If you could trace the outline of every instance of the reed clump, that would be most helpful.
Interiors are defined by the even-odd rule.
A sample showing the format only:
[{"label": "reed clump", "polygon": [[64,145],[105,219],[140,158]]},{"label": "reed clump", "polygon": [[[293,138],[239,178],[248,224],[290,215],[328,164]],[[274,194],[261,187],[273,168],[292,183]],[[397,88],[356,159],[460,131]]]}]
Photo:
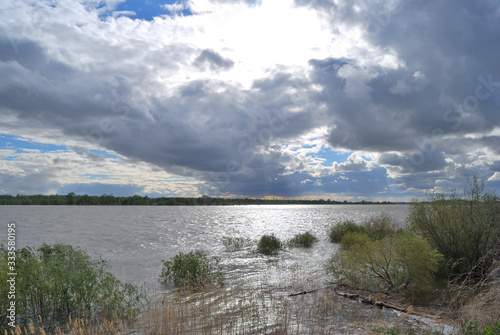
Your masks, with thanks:
[{"label": "reed clump", "polygon": [[162,270],[160,276],[165,282],[171,282],[178,286],[187,286],[191,287],[208,285],[213,284],[222,284],[224,276],[220,262],[220,258],[215,256],[209,257],[206,252],[198,251],[190,251],[192,252],[184,253],[180,252],[168,261],[162,260]]},{"label": "reed clump", "polygon": [[283,244],[280,239],[275,236],[274,234],[269,234],[271,235],[263,235],[260,239],[257,245],[257,252],[266,255],[274,255],[278,253],[279,251],[283,249]]},{"label": "reed clump", "polygon": [[311,233],[310,232],[306,232],[304,233],[295,235],[295,236],[287,242],[288,246],[291,247],[310,248],[312,247],[314,243],[318,241],[318,238]]}]

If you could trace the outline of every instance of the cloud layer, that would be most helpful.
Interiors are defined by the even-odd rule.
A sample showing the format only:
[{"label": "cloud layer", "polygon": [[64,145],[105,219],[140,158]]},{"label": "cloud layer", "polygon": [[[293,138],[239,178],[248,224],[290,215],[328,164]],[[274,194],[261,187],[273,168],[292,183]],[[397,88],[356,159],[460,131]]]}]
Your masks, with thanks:
[{"label": "cloud layer", "polygon": [[[0,13],[0,131],[8,141],[13,135],[35,143],[55,144],[64,147],[47,153],[5,145],[1,162],[2,193],[102,192],[108,184],[110,191],[162,195],[268,196],[406,200],[433,191],[449,192],[475,173],[489,181],[488,187],[500,188],[500,74],[498,67],[500,31],[500,5],[493,1],[386,2],[376,1],[224,1],[192,0],[177,4],[188,16],[170,8],[171,16],[162,15],[148,21],[114,12],[117,2],[75,1],[62,2],[6,2]],[[112,154],[92,156],[93,149]]]}]

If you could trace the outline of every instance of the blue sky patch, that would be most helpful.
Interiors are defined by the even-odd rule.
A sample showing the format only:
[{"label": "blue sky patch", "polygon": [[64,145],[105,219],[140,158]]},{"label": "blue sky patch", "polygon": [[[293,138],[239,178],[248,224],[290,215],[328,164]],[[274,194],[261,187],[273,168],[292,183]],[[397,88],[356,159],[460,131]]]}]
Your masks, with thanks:
[{"label": "blue sky patch", "polygon": [[351,152],[346,152],[344,153],[332,150],[329,148],[324,148],[324,149],[320,151],[321,152],[317,155],[327,160],[323,163],[324,166],[328,166],[333,164],[333,162],[335,162],[342,163],[346,161],[348,157],[353,153]]},{"label": "blue sky patch", "polygon": [[[163,1],[155,0],[128,0],[121,3],[115,8],[115,11],[133,11],[136,15],[129,16],[133,19],[139,19],[151,21],[155,17],[163,15],[169,15],[174,14],[162,6],[167,5],[182,4],[182,2],[169,0],[161,0]],[[176,14],[189,15],[193,15],[188,9],[183,9]]]},{"label": "blue sky patch", "polygon": [[65,146],[56,145],[52,144],[47,144],[31,141],[15,135],[0,134],[0,149],[5,149],[16,150],[16,154],[22,152],[25,150],[37,150],[43,153],[47,152],[60,151],[62,150],[65,151],[67,150]]}]

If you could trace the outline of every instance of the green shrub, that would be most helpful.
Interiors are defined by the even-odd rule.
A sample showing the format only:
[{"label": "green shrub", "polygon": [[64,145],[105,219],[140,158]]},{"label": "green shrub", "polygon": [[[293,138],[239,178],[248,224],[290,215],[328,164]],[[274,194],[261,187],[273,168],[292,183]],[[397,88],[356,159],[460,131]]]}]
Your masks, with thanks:
[{"label": "green shrub", "polygon": [[297,247],[308,248],[312,247],[313,244],[319,240],[314,236],[314,235],[309,232],[305,232],[307,233],[298,234],[293,237],[287,244],[291,247]]},{"label": "green shrub", "polygon": [[485,327],[481,333],[481,335],[499,335],[500,333],[500,321],[499,321],[495,324],[493,324]]},{"label": "green shrub", "polygon": [[346,234],[343,244],[349,243],[348,247],[344,246],[331,258],[326,268],[327,272],[340,282],[348,282],[353,285],[363,288],[377,289],[381,287],[390,291],[405,291],[412,295],[422,292],[429,288],[433,280],[438,263],[441,257],[424,239],[409,232],[399,236],[390,235],[380,240],[373,240],[362,234],[356,233]]},{"label": "green shrub", "polygon": [[366,244],[371,242],[371,239],[366,234],[362,233],[352,232],[347,232],[349,233],[345,234],[340,243],[342,249],[347,250],[349,250],[353,245]]},{"label": "green shrub", "polygon": [[283,248],[283,245],[281,241],[273,234],[269,235],[263,235],[260,239],[257,246],[257,252],[261,253],[265,255],[271,255],[275,254]]},{"label": "green shrub", "polygon": [[479,329],[478,322],[474,320],[468,322],[463,325],[462,324],[462,329],[461,331],[463,335],[479,335],[481,334]]},{"label": "green shrub", "polygon": [[499,250],[500,232],[500,199],[495,195],[484,191],[484,182],[475,177],[464,193],[462,197],[452,193],[449,197],[442,194],[433,194],[429,196],[428,202],[419,202],[415,201],[410,205],[409,222],[412,229],[423,236],[445,257],[445,272],[453,277],[472,274],[475,280],[479,280],[484,277],[493,263],[495,255]]},{"label": "green shrub", "polygon": [[[17,250],[15,267],[16,277],[16,324],[22,327],[27,325],[29,320],[33,320],[35,327],[42,319],[45,329],[65,324],[70,316],[74,319],[78,318],[97,321],[104,319],[110,320],[115,317],[125,319],[133,317],[138,310],[144,297],[133,285],[121,282],[107,271],[108,267],[107,263],[101,259],[93,259],[83,251],[68,245],[59,244],[51,245],[43,244],[40,248],[34,249],[27,247]],[[0,309],[6,311],[9,303],[8,296],[9,287],[7,281],[7,274],[11,272],[8,266],[8,251],[3,245],[0,249]],[[0,313],[0,328],[7,326],[6,313]]]},{"label": "green shrub", "polygon": [[372,216],[364,222],[364,226],[366,229],[367,233],[372,239],[376,240],[381,239],[389,235],[393,234],[402,233],[402,229],[397,228],[391,217],[386,213],[380,213],[380,214]]},{"label": "green shrub", "polygon": [[347,232],[365,233],[367,232],[366,227],[357,224],[352,221],[345,221],[341,223],[334,226],[330,228],[329,235],[330,242],[335,243],[339,243]]},{"label": "green shrub", "polygon": [[220,264],[220,258],[214,256],[209,258],[204,252],[198,251],[186,253],[179,253],[168,261],[162,260],[163,265],[160,277],[166,282],[172,282],[176,285],[196,286],[200,286],[217,283],[221,284],[224,276]]}]

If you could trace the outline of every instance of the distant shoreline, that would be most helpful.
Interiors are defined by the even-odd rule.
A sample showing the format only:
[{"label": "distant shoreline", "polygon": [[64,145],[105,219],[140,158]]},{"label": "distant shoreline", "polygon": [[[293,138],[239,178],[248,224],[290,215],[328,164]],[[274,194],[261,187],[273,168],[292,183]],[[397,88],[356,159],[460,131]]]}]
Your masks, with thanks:
[{"label": "distant shoreline", "polygon": [[141,196],[137,195],[125,197],[116,197],[112,195],[91,196],[87,195],[77,195],[73,193],[65,195],[0,195],[0,205],[59,205],[82,206],[220,206],[243,205],[345,205],[388,205],[409,204],[406,202],[397,202],[383,201],[379,202],[369,201],[338,201],[327,199],[310,200],[300,199],[266,199],[244,198],[222,198],[205,196],[189,198],[187,197],[167,197],[151,198],[147,196]]}]

